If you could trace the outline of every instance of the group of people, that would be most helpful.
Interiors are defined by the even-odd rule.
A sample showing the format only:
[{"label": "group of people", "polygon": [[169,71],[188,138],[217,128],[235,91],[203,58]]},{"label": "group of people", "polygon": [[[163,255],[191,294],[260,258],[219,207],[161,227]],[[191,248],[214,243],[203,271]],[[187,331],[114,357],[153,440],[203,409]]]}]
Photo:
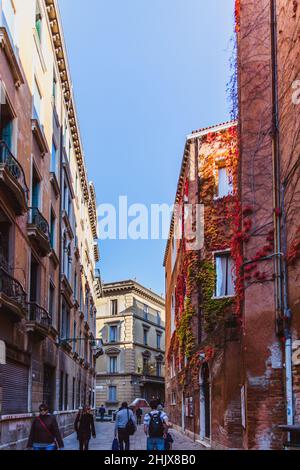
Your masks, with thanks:
[{"label": "group of people", "polygon": [[[151,411],[144,416],[144,431],[147,437],[147,450],[151,451],[155,450],[159,451],[172,450],[173,439],[169,431],[171,426],[169,422],[167,414],[163,410],[163,406],[153,399],[150,403]],[[138,408],[135,415],[126,402],[124,402],[121,407],[116,416],[115,427],[115,437],[118,441],[120,451],[126,450],[124,451],[130,450],[130,435],[133,435],[136,429],[137,425],[141,423],[142,410]]]},{"label": "group of people", "polygon": [[[27,448],[39,451],[46,450],[60,450],[64,448],[64,444],[55,415],[49,414],[49,408],[45,403],[39,406],[39,415],[33,420],[27,445]],[[169,432],[170,424],[162,405],[155,400],[150,401],[151,412],[145,414],[143,422],[144,426],[144,431],[147,437],[147,451],[155,450],[162,451],[172,449],[173,438]],[[139,407],[134,414],[125,401],[116,415],[114,432],[118,450],[123,451],[130,450],[130,436],[135,433],[139,424],[142,424],[142,411]],[[96,438],[96,432],[93,414],[89,406],[84,406],[78,413],[74,423],[74,427],[79,443],[79,450],[84,451],[89,450],[89,445],[91,437]],[[104,420],[105,408],[101,407],[100,417],[102,422]]]}]

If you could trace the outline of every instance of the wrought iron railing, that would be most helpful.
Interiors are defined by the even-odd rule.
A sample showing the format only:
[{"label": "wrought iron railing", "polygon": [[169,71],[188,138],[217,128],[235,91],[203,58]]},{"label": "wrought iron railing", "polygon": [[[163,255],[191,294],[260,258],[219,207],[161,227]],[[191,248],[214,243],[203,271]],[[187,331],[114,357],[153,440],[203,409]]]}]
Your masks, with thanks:
[{"label": "wrought iron railing", "polygon": [[0,292],[6,295],[9,299],[13,300],[19,304],[25,309],[26,307],[26,294],[21,284],[15,279],[1,266],[0,269]]},{"label": "wrought iron railing", "polygon": [[24,172],[22,167],[12,154],[8,146],[4,141],[0,141],[0,167],[6,168],[10,174],[14,179],[18,181],[23,190],[25,194],[26,201],[28,204],[28,197],[29,191],[27,186]]},{"label": "wrought iron railing", "polygon": [[52,323],[52,319],[50,314],[42,307],[36,303],[35,302],[31,302],[27,304],[28,308],[28,320],[31,321],[35,322],[41,325],[46,327],[50,327]]},{"label": "wrought iron railing", "polygon": [[34,207],[35,208],[29,208],[29,216],[28,220],[29,224],[36,226],[46,237],[49,241],[50,244],[51,238],[50,231],[48,222],[47,221],[40,212],[38,208]]}]

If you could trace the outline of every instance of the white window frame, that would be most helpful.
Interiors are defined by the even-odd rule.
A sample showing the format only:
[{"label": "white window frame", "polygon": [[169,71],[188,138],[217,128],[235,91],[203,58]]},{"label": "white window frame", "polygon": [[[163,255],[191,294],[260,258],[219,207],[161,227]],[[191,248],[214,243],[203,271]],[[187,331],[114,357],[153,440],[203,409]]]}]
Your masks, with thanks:
[{"label": "white window frame", "polygon": [[[226,166],[218,166],[217,170],[218,176],[218,183],[216,199],[221,199],[225,197],[233,194],[233,185],[231,181],[230,180],[230,175],[228,174],[228,170]],[[225,172],[227,179],[226,183],[224,184],[224,188],[221,192],[220,183],[220,173],[221,171],[225,171]]]},{"label": "white window frame", "polygon": [[[224,257],[226,257],[233,262],[233,259],[232,259],[230,250],[225,250],[221,251],[217,251],[213,253],[213,259],[215,268],[216,276],[216,283],[214,292],[213,299],[232,298],[235,297],[235,291],[233,291],[233,293],[222,295],[218,295],[217,292],[218,275],[217,270],[217,258]],[[227,291],[228,289],[228,277],[230,274],[228,271],[228,263],[227,261],[226,268],[226,276],[227,274],[226,285],[227,285],[225,290]],[[235,280],[233,277],[232,281],[234,287],[234,282]]]}]

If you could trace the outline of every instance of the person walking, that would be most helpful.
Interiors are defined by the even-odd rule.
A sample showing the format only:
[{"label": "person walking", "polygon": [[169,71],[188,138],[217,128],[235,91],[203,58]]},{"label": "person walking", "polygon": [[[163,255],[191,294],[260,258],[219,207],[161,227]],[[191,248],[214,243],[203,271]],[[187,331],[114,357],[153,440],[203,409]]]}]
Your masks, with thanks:
[{"label": "person walking", "polygon": [[141,408],[137,408],[136,413],[137,421],[137,425],[141,425],[141,420],[143,412]]},{"label": "person walking", "polygon": [[115,425],[115,437],[118,437],[120,450],[121,451],[125,450],[126,451],[130,450],[130,437],[134,432],[134,427],[136,430],[136,420],[134,414],[131,409],[128,408],[127,402],[123,402],[121,407],[116,416]]},{"label": "person walking", "polygon": [[94,418],[91,412],[91,408],[88,406],[84,406],[82,410],[77,414],[74,425],[75,430],[77,434],[77,437],[79,441],[79,451],[89,451],[89,442],[91,438],[91,434],[96,439],[96,433],[95,429]]},{"label": "person walking", "polygon": [[49,407],[44,403],[39,406],[39,416],[34,419],[32,424],[28,441],[27,448],[39,451],[59,450],[65,447],[60,433],[56,417],[49,414]]},{"label": "person walking", "polygon": [[106,410],[104,406],[104,405],[103,403],[99,409],[100,419],[101,423],[102,422],[104,421],[104,417]]},{"label": "person walking", "polygon": [[168,417],[164,411],[157,410],[158,404],[156,400],[152,400],[150,403],[151,411],[145,415],[144,420],[144,431],[147,437],[147,450],[150,451],[154,450],[161,451],[165,451],[165,440],[167,436],[169,425]]}]

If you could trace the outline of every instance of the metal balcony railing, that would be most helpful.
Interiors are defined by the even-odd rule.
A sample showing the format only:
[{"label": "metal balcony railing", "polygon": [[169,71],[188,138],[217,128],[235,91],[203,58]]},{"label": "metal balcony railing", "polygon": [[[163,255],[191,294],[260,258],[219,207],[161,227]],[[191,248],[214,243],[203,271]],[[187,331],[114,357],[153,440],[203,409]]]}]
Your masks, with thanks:
[{"label": "metal balcony railing", "polygon": [[34,207],[35,208],[29,208],[29,216],[28,220],[29,224],[36,226],[45,236],[49,241],[50,244],[51,237],[50,234],[49,225],[47,221],[40,212],[38,208]]},{"label": "metal balcony railing", "polygon": [[22,308],[26,309],[26,294],[22,286],[18,281],[8,274],[6,270],[1,266],[0,269],[0,292],[7,296],[9,299],[13,300],[19,304]]},{"label": "metal balcony railing", "polygon": [[31,321],[35,322],[45,327],[50,327],[52,323],[52,319],[50,314],[42,307],[36,303],[35,302],[31,302],[27,304],[28,308],[28,320]]},{"label": "metal balcony railing", "polygon": [[4,141],[0,141],[0,167],[7,169],[10,174],[19,184],[23,190],[25,194],[26,201],[28,204],[28,197],[29,191],[27,186],[24,172],[22,167],[18,161],[14,157],[6,143]]}]

